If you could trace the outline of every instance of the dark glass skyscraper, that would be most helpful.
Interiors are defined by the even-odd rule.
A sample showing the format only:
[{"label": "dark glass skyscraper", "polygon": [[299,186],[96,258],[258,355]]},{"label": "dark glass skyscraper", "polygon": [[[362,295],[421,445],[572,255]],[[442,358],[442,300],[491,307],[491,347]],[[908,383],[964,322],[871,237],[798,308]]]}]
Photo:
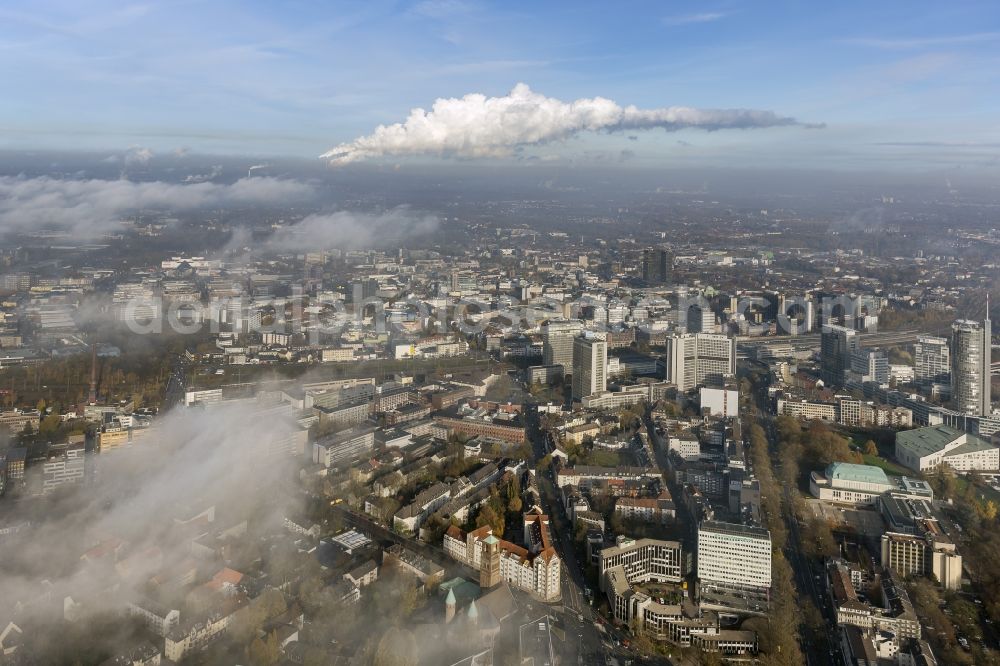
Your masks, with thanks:
[{"label": "dark glass skyscraper", "polygon": [[643,251],[642,268],[642,280],[648,284],[663,284],[669,281],[672,273],[673,263],[673,258],[667,250],[660,248],[651,248]]}]

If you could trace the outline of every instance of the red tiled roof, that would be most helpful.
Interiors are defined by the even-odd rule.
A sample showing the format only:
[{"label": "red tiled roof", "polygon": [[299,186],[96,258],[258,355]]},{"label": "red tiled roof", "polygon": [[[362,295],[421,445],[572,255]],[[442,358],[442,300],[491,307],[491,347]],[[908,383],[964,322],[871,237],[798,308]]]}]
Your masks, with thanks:
[{"label": "red tiled roof", "polygon": [[243,574],[227,567],[216,573],[206,586],[214,590],[220,590],[227,584],[235,586],[242,580]]},{"label": "red tiled roof", "polygon": [[500,548],[509,556],[519,558],[522,562],[528,559],[529,553],[526,549],[511,542],[504,540],[500,540],[499,543]]},{"label": "red tiled roof", "polygon": [[476,529],[469,533],[471,535],[476,539],[483,539],[488,535],[492,534],[492,529],[488,526],[483,526]]}]

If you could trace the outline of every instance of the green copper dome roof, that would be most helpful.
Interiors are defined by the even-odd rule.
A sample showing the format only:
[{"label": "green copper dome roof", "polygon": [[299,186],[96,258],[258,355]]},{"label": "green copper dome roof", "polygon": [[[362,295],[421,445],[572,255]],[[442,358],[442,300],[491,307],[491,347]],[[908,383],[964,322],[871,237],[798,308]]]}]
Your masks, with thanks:
[{"label": "green copper dome roof", "polygon": [[829,464],[825,473],[830,480],[839,480],[872,483],[876,484],[889,485],[890,483],[883,469],[879,467],[873,466],[839,462]]}]

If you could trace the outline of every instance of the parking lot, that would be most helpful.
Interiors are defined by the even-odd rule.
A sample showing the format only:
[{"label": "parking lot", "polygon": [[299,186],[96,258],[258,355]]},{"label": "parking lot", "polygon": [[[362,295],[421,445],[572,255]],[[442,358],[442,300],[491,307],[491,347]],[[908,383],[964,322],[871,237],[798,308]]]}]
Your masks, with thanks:
[{"label": "parking lot", "polygon": [[845,506],[840,506],[813,499],[806,499],[806,503],[814,515],[828,521],[835,526],[850,527],[862,536],[874,543],[878,542],[885,528],[881,517],[875,509],[858,509]]}]

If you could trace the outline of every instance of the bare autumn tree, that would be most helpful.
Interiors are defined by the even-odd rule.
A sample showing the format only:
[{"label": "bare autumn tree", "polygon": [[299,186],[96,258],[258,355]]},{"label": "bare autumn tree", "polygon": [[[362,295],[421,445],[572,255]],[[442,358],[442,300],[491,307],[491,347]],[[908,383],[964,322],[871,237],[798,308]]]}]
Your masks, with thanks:
[{"label": "bare autumn tree", "polygon": [[417,656],[416,643],[413,635],[409,630],[395,627],[389,629],[384,633],[377,646],[371,662],[372,666],[417,666]]}]

